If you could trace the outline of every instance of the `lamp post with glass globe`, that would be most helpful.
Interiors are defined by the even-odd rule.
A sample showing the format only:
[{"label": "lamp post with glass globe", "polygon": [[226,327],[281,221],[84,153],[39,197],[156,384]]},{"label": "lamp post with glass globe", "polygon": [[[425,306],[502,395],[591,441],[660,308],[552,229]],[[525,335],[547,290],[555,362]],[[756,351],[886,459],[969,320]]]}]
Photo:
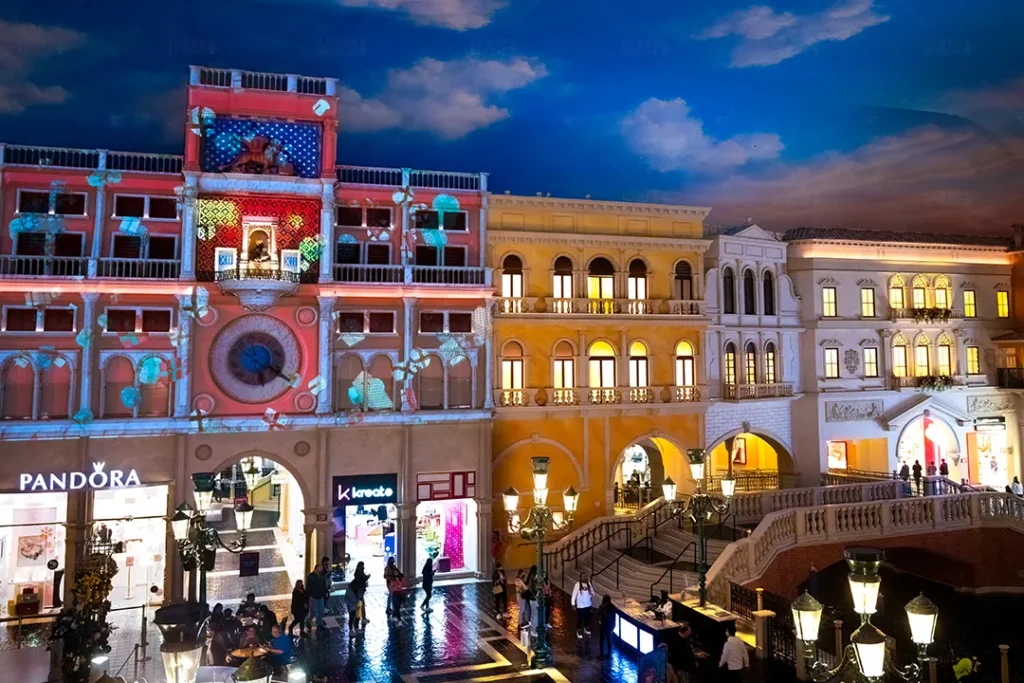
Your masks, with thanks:
[{"label": "lamp post with glass globe", "polygon": [[803,642],[805,667],[813,682],[822,683],[838,679],[848,667],[854,666],[864,680],[876,683],[888,672],[907,683],[915,683],[921,680],[926,666],[927,648],[933,641],[938,615],[938,608],[922,594],[912,600],[905,606],[913,642],[917,645],[918,661],[901,668],[886,657],[886,635],[871,623],[871,615],[875,613],[881,583],[878,570],[885,553],[876,548],[850,547],[843,552],[850,570],[849,583],[855,611],[860,615],[861,625],[851,636],[851,643],[846,647],[838,664],[832,669],[817,659],[816,645],[823,606],[806,591],[791,605],[797,638]]},{"label": "lamp post with glass globe", "polygon": [[695,493],[685,503],[676,500],[677,486],[670,476],[663,481],[663,493],[665,501],[672,506],[671,512],[674,517],[688,517],[696,527],[697,545],[697,568],[699,575],[699,606],[706,606],[707,540],[705,525],[714,513],[724,515],[728,513],[735,490],[735,481],[730,472],[721,481],[722,494],[726,500],[722,501],[702,491],[702,483],[704,479],[706,455],[704,449],[687,449],[687,456],[692,477],[696,483]]},{"label": "lamp post with glass globe", "polygon": [[534,668],[544,668],[553,665],[553,656],[547,640],[547,606],[543,590],[546,574],[543,548],[546,532],[564,532],[571,528],[578,503],[579,495],[572,486],[563,493],[564,513],[559,513],[551,510],[546,503],[548,493],[547,480],[550,458],[532,457],[534,488],[534,502],[525,515],[525,520],[518,510],[520,493],[511,486],[502,496],[508,520],[509,533],[517,534],[526,541],[537,544],[539,588],[536,592],[537,612],[532,618],[536,624],[537,635],[532,664]]},{"label": "lamp post with glass globe", "polygon": [[206,573],[214,567],[216,548],[219,546],[237,555],[246,547],[246,536],[251,524],[254,508],[247,502],[235,508],[235,520],[239,539],[227,545],[223,542],[218,531],[207,524],[206,514],[209,510],[213,497],[214,473],[193,473],[195,507],[194,511],[186,502],[179,506],[175,514],[170,520],[172,531],[178,546],[178,550],[186,569],[197,568],[200,572],[199,595],[199,604],[206,606]]}]

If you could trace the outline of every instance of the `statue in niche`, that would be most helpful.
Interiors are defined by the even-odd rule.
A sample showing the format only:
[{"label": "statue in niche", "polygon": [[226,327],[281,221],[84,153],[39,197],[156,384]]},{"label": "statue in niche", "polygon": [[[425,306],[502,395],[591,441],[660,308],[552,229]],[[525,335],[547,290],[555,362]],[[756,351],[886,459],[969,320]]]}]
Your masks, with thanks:
[{"label": "statue in niche", "polygon": [[247,251],[249,266],[260,268],[271,261],[271,256],[268,245],[269,236],[263,230],[253,230],[249,236],[249,243]]},{"label": "statue in niche", "polygon": [[241,142],[243,149],[234,161],[220,168],[220,172],[234,172],[261,175],[278,175],[291,176],[295,175],[295,170],[281,144],[263,135],[258,135],[249,140],[243,138]]}]

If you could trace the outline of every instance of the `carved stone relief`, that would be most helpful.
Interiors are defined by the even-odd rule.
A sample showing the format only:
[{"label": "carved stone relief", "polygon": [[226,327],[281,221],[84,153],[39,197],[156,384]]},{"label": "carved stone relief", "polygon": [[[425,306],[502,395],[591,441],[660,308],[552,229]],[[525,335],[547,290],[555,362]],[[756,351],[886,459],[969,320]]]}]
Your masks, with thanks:
[{"label": "carved stone relief", "polygon": [[850,402],[827,402],[825,409],[826,422],[843,422],[876,419],[881,417],[883,413],[883,401],[852,401]]},{"label": "carved stone relief", "polygon": [[848,349],[844,355],[844,360],[845,366],[849,374],[856,375],[859,367],[860,359],[860,355],[856,349]]},{"label": "carved stone relief", "polygon": [[980,396],[968,398],[967,406],[969,414],[995,413],[1012,412],[1015,410],[1015,402],[1014,397],[1010,396],[996,395]]}]

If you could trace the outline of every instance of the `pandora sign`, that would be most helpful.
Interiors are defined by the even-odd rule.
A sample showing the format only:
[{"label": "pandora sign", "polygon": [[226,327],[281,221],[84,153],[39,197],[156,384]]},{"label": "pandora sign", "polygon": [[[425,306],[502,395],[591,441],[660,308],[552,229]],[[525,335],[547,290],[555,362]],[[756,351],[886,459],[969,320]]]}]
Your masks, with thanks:
[{"label": "pandora sign", "polygon": [[20,473],[20,490],[34,492],[77,490],[88,488],[93,489],[122,488],[142,485],[135,469],[125,471],[116,469],[105,472],[105,462],[93,463],[93,472],[89,473],[81,472],[73,472],[42,474]]}]

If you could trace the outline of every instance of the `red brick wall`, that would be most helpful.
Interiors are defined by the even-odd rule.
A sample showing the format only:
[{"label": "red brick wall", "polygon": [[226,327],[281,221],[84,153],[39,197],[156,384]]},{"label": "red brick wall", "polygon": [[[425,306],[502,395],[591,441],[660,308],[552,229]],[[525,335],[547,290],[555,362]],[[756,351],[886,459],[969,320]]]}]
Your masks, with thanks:
[{"label": "red brick wall", "polygon": [[[891,538],[880,538],[868,543],[857,544],[887,549],[919,549],[948,560],[948,564],[933,563],[929,566],[901,566],[894,552],[892,558],[897,566],[937,581],[959,587],[979,588],[984,587],[1024,587],[1024,574],[1018,573],[1024,566],[1024,545],[1020,534],[1006,529],[972,529],[956,531]],[[748,583],[748,588],[762,587],[767,591],[791,598],[797,597],[799,585],[806,580],[811,564],[821,570],[843,559],[843,548],[850,544],[830,544],[817,546],[794,548],[777,556],[761,579]]]}]

